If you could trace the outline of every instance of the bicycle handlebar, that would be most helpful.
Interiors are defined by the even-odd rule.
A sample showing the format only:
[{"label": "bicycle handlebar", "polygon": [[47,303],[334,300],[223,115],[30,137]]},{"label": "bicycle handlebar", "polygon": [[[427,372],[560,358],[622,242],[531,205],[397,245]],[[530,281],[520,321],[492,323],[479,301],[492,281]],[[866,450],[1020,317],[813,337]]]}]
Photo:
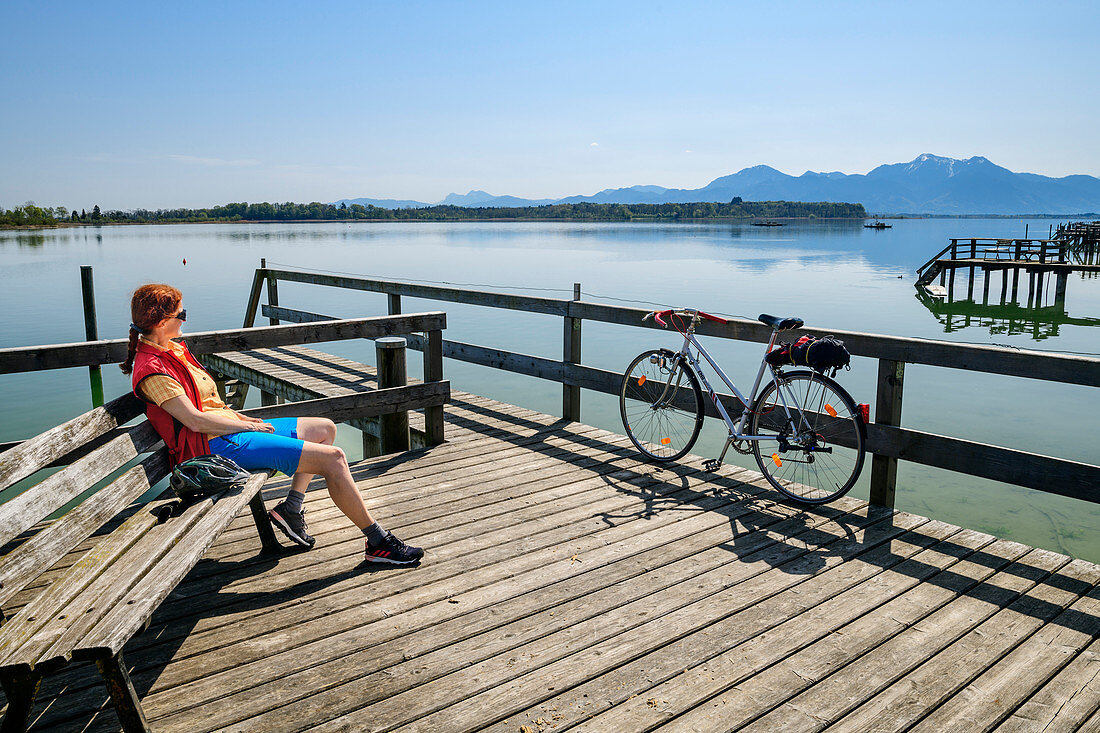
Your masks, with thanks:
[{"label": "bicycle handlebar", "polygon": [[661,311],[653,311],[646,314],[643,318],[643,322],[651,317],[663,328],[668,325],[662,317],[667,318],[673,315],[695,318],[697,317],[724,324],[729,322],[727,320],[704,312],[697,309],[681,309],[668,309]]}]

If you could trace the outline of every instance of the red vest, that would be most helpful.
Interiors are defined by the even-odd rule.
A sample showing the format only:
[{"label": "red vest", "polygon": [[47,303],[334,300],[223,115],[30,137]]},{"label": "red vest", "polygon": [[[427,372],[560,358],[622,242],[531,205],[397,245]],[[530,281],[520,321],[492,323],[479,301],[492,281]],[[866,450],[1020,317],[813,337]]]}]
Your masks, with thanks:
[{"label": "red vest", "polygon": [[[184,460],[210,453],[207,435],[190,430],[162,408],[145,399],[138,388],[143,380],[154,375],[166,375],[176,380],[183,388],[188,398],[199,411],[203,411],[202,401],[198,393],[198,389],[186,365],[177,355],[169,351],[161,351],[139,341],[133,367],[132,382],[135,394],[146,402],[146,413],[148,419],[169,450],[170,463],[173,467]],[[184,344],[184,353],[188,361],[201,369],[201,365],[197,362]]]}]

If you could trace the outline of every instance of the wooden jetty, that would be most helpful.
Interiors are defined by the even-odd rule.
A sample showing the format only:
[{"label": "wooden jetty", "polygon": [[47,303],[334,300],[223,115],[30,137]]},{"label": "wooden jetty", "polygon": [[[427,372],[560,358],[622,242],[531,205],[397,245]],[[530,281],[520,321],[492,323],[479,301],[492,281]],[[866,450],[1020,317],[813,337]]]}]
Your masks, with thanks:
[{"label": "wooden jetty", "polygon": [[[1044,278],[1052,276],[1056,277],[1055,302],[1064,303],[1068,277],[1074,271],[1094,278],[1100,271],[1100,250],[1095,245],[1078,243],[1085,240],[1059,239],[952,239],[950,244],[917,269],[916,287],[924,289],[937,298],[945,294],[954,300],[955,272],[960,269],[968,272],[966,298],[973,301],[976,270],[984,272],[983,303],[988,303],[990,284],[993,272],[1001,272],[1001,302],[1008,297],[1014,302],[1018,299],[1020,272],[1028,275],[1027,299],[1030,304],[1043,289]],[[929,288],[938,277],[940,288]],[[1009,296],[1009,283],[1011,278],[1011,292]]]},{"label": "wooden jetty", "polygon": [[[640,325],[637,309],[567,301],[263,268],[255,282],[285,280],[388,293],[390,311],[399,313],[402,295],[549,313],[564,318],[563,359],[558,361],[446,340],[408,338],[410,346],[563,383],[563,418],[455,390],[443,411],[445,443],[363,459],[352,471],[369,505],[386,525],[430,552],[421,567],[381,571],[361,564],[362,540],[315,482],[306,498],[311,531],[319,541],[313,551],[263,554],[249,515],[232,522],[127,647],[128,670],[152,729],[160,731],[634,731],[1097,730],[1100,724],[1100,565],[892,509],[897,460],[917,460],[1097,502],[1100,467],[900,428],[901,390],[906,362],[1100,386],[1100,360],[861,334],[842,335],[856,353],[879,358],[880,390],[868,442],[876,451],[871,504],[851,497],[811,510],[785,503],[756,472],[732,467],[706,473],[696,455],[671,465],[644,464],[624,436],[579,421],[579,388],[610,390],[617,375],[580,364],[581,320]],[[379,388],[375,368],[282,339],[284,343],[243,352],[209,351],[209,367],[267,393],[264,401],[351,398]],[[74,664],[43,682],[30,730],[117,730],[119,723],[94,668]],[[111,362],[122,343],[0,350],[0,373]],[[261,311],[270,319],[319,323],[331,317],[269,303]],[[714,335],[752,341],[766,337],[759,323],[706,326]],[[286,492],[286,480],[262,489],[268,504]],[[413,432],[428,430],[427,416],[409,412]],[[86,541],[57,566],[60,573],[91,545]],[[8,616],[33,594],[30,588],[3,609]],[[260,308],[256,287],[248,321]]]}]

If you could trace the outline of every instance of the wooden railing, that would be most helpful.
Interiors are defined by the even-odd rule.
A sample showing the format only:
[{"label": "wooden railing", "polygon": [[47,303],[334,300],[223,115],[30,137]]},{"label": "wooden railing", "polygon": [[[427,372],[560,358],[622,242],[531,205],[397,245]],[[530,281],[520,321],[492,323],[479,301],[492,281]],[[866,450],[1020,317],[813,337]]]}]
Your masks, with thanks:
[{"label": "wooden railing", "polygon": [[[1100,388],[1100,359],[1087,357],[836,330],[803,329],[802,333],[822,335],[829,332],[844,340],[853,355],[878,359],[874,422],[868,425],[868,449],[872,452],[871,499],[876,503],[893,507],[898,460],[904,460],[1089,501],[1100,502],[1100,466],[952,437],[903,428],[901,418],[905,364],[917,364],[999,374]],[[484,346],[441,339],[443,357],[563,383],[563,417],[580,420],[579,389],[618,395],[622,375],[581,363],[581,328],[584,320],[642,328],[658,328],[641,320],[646,310],[581,301],[578,285],[571,300],[540,297],[261,267],[255,274],[250,310],[259,304],[261,285],[284,281],[387,294],[390,315],[400,314],[402,296],[545,314],[563,318],[563,353],[561,361]],[[741,341],[768,342],[772,330],[757,321],[734,319],[725,324],[702,322],[698,334]],[[277,302],[277,287],[269,289],[276,301],[259,307],[263,315],[274,321],[306,323],[330,320],[332,316],[281,307]],[[425,349],[425,341],[411,336],[409,348]],[[732,407],[740,404],[731,397],[725,402]],[[708,415],[718,415],[708,401]]]},{"label": "wooden railing", "polygon": [[953,238],[947,246],[917,269],[917,274],[921,275],[939,260],[947,255],[951,260],[966,259],[974,259],[1031,261],[1041,264],[1049,262],[1066,263],[1066,243],[1058,240],[1042,239],[1012,239],[978,238],[959,239]]},{"label": "wooden railing", "polygon": [[[425,356],[425,377],[422,384],[376,390],[360,394],[261,407],[248,412],[261,417],[324,415],[338,422],[424,408],[427,444],[436,444],[443,441],[443,405],[450,395],[450,383],[442,379],[442,332],[446,327],[446,315],[443,311],[368,318],[334,320],[326,323],[280,325],[196,333],[185,336],[188,348],[197,355],[353,339],[423,333],[427,336],[415,336]],[[0,374],[119,363],[126,358],[128,343],[126,339],[0,349]],[[65,450],[57,448],[46,465],[64,465],[77,459],[126,430],[118,427],[84,446],[71,446]],[[99,409],[120,425],[143,412],[143,404],[130,393]],[[17,469],[2,454],[24,441],[0,444],[0,478]]]}]

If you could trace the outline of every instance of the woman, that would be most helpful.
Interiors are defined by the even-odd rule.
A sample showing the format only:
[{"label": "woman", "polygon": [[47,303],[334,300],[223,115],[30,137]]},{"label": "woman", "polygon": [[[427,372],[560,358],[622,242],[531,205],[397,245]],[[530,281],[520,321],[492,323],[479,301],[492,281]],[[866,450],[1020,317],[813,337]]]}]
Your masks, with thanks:
[{"label": "woman", "polygon": [[127,360],[120,366],[124,374],[132,374],[134,393],[147,403],[146,415],[168,447],[172,465],[199,455],[214,454],[227,457],[246,469],[274,468],[293,478],[287,498],[268,513],[272,521],[287,537],[300,546],[311,548],[315,541],[307,533],[303,513],[304,491],[315,473],[323,476],[335,504],[366,536],[366,561],[408,566],[422,559],[423,549],[409,546],[384,529],[370,515],[351,475],[344,451],[333,445],[337,426],[327,418],[276,418],[267,422],[233,411],[220,399],[215,382],[179,340],[186,315],[180,290],[164,284],[147,284],[135,290],[131,300],[132,319]]}]

